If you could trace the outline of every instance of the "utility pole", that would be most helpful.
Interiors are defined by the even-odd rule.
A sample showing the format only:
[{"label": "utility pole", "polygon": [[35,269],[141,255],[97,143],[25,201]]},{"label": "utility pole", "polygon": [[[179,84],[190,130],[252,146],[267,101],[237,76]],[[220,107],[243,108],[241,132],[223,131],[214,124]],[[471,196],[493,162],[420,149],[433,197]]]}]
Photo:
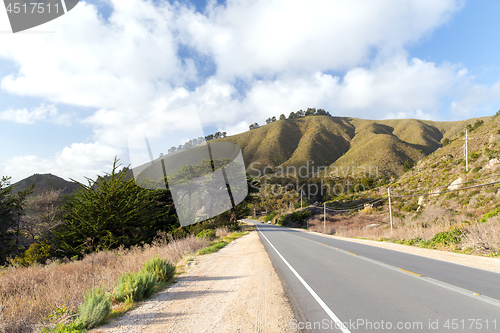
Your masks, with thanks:
[{"label": "utility pole", "polygon": [[392,210],[391,199],[390,188],[388,188],[388,197],[390,217],[391,235],[393,231],[393,223]]},{"label": "utility pole", "polygon": [[322,232],[326,234],[326,202],[324,202],[324,232]]},{"label": "utility pole", "polygon": [[302,204],[302,189],[301,192],[301,211],[303,209]]},{"label": "utility pole", "polygon": [[468,172],[468,132],[466,127],[465,136],[465,151],[466,167],[466,172]]}]

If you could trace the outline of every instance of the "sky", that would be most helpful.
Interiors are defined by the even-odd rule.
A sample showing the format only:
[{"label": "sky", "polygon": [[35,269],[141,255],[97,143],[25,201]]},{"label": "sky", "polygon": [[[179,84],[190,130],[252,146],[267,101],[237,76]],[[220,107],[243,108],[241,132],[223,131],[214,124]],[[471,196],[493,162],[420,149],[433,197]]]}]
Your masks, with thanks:
[{"label": "sky", "polygon": [[[231,135],[246,131],[251,123],[263,124],[267,118],[310,107],[323,108],[333,115],[373,119],[411,118],[447,121],[494,115],[500,108],[500,44],[498,40],[500,3],[494,0],[472,1],[451,0],[303,1],[279,0],[220,1],[114,0],[86,0],[59,18],[24,32],[12,34],[6,11],[0,7],[0,176],[10,176],[13,183],[36,173],[50,173],[66,179],[84,180],[109,171],[116,155],[124,166],[129,164],[129,137],[142,127],[152,136],[166,123],[176,121],[169,126],[194,126],[206,135],[221,130]],[[197,109],[198,117],[187,113],[182,117],[185,107]],[[189,137],[175,136],[179,144]]]}]

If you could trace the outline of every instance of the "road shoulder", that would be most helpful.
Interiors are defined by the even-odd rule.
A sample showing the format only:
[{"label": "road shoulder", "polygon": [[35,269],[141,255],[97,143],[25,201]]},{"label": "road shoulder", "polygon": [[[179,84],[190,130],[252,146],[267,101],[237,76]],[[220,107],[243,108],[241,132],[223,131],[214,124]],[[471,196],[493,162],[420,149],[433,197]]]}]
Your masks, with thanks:
[{"label": "road shoulder", "polygon": [[255,231],[231,243],[216,253],[197,257],[187,263],[185,273],[177,277],[177,283],[156,295],[122,317],[98,328],[94,332],[110,333],[129,332],[290,332],[289,323],[294,316],[289,302],[285,295],[282,285],[258,235]]}]

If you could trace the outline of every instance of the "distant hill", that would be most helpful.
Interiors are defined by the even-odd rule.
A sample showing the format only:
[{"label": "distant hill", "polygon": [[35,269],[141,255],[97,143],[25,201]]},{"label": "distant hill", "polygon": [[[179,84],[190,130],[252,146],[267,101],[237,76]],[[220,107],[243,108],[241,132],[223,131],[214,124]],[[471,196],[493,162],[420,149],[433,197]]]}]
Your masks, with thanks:
[{"label": "distant hill", "polygon": [[33,194],[37,195],[47,191],[54,190],[63,190],[62,195],[69,195],[73,193],[79,186],[79,185],[72,182],[69,182],[61,178],[51,174],[35,174],[13,184],[14,188],[14,192],[22,191],[28,188],[33,184],[35,185]]},{"label": "distant hill", "polygon": [[403,172],[403,165],[406,160],[416,163],[442,146],[442,139],[455,137],[468,123],[473,123],[477,119],[449,122],[442,122],[411,119],[391,120],[368,120],[346,117],[318,116],[308,116],[299,118],[279,120],[246,132],[218,140],[236,143],[241,147],[248,172],[255,175],[257,170],[261,171],[266,167],[305,166],[309,160],[309,165],[335,167],[373,168],[377,167],[380,175],[400,176]]}]

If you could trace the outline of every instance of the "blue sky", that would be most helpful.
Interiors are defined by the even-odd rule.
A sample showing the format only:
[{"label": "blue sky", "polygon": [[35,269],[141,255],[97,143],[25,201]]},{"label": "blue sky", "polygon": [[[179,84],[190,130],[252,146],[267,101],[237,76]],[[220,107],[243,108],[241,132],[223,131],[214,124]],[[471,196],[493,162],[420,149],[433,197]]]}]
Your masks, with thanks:
[{"label": "blue sky", "polygon": [[[48,173],[79,180],[109,171],[114,156],[118,156],[124,164],[128,164],[128,137],[137,125],[154,122],[167,112],[195,104],[206,135],[219,129],[233,134],[245,131],[252,122],[264,123],[266,118],[310,107],[324,108],[333,115],[376,119],[397,118],[416,118],[446,121],[493,115],[500,109],[500,44],[498,40],[500,3],[496,1],[402,1],[392,0],[370,1],[318,1],[302,2],[270,0],[213,2],[184,0],[179,2],[132,0],[91,0],[79,3],[72,11],[53,21],[20,34],[11,34],[6,13],[0,10],[0,139],[2,146],[0,173],[17,181],[35,173]],[[185,119],[179,126],[189,126],[191,119]]]}]

